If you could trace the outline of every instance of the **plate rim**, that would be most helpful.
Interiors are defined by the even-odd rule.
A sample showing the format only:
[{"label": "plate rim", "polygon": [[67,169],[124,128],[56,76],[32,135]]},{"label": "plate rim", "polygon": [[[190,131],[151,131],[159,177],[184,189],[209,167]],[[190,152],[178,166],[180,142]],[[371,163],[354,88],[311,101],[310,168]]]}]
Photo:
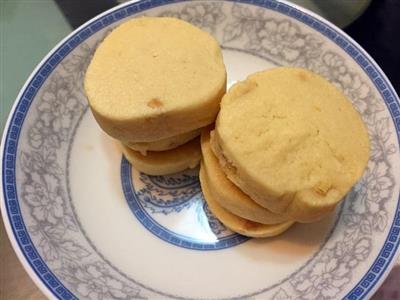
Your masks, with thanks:
[{"label": "plate rim", "polygon": [[[26,252],[22,251],[23,247],[17,239],[15,230],[11,224],[10,212],[6,205],[7,193],[4,187],[5,175],[4,177],[5,145],[9,138],[11,125],[15,120],[18,107],[21,103],[28,86],[32,84],[33,79],[38,75],[42,67],[56,54],[75,37],[82,34],[87,27],[92,26],[99,20],[109,15],[113,15],[113,19],[110,23],[118,21],[137,13],[153,8],[179,3],[190,2],[189,0],[132,0],[116,6],[92,18],[74,30],[54,46],[33,70],[19,92],[8,115],[2,136],[0,148],[0,208],[8,238],[19,260],[30,277],[43,293],[49,298],[57,298],[59,294],[41,278],[28,258]],[[346,52],[362,69],[377,89],[389,112],[394,125],[399,145],[400,145],[400,127],[400,116],[393,116],[392,110],[384,99],[388,98],[382,94],[381,90],[364,66],[362,66],[346,48],[337,41],[311,25],[308,21],[312,23],[316,20],[330,29],[348,45],[356,47],[352,47],[364,56],[372,70],[380,75],[395,104],[399,107],[400,101],[396,92],[386,75],[372,57],[354,40],[342,30],[329,21],[305,8],[285,0],[213,0],[217,2],[224,2],[241,3],[275,11],[303,23],[307,26],[319,32]],[[400,196],[396,206],[397,217],[395,217],[380,251],[373,261],[371,266],[348,293],[345,297],[353,296],[365,298],[372,296],[385,280],[400,254],[400,244],[399,233],[397,232],[397,240],[390,256],[380,272],[377,281],[363,291],[357,291],[357,289],[376,263],[383,251],[393,228],[400,219]],[[51,71],[73,50],[89,37],[109,24],[107,23],[85,35],[75,44],[68,50],[52,68]],[[117,16],[113,14],[129,6],[137,6],[136,10]],[[72,294],[49,268],[49,273],[53,275],[70,297],[77,298]],[[288,13],[292,8],[307,18],[301,19]],[[42,84],[51,72],[48,72],[39,84],[38,91]],[[18,146],[20,131],[18,133],[15,146]],[[29,102],[25,113],[29,110],[32,101]],[[20,126],[22,126],[26,115],[24,114]],[[46,264],[44,259],[38,254],[39,259]],[[15,160],[12,169],[15,170]]]}]

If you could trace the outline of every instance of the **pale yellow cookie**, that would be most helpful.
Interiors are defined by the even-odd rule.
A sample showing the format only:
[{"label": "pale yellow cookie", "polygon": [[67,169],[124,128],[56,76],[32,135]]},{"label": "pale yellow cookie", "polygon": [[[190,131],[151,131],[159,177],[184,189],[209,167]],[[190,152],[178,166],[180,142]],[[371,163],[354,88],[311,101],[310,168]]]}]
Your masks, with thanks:
[{"label": "pale yellow cookie", "polygon": [[96,120],[106,133],[123,142],[151,142],[168,138],[192,131],[214,122],[219,109],[219,103],[226,90],[226,72],[220,48],[217,41],[211,35],[188,23],[174,18],[140,17],[125,22],[112,31],[98,47],[86,72],[84,87],[91,109]]},{"label": "pale yellow cookie", "polygon": [[204,130],[201,135],[201,144],[203,168],[205,174],[208,179],[208,187],[216,202],[226,210],[240,217],[256,222],[264,224],[279,224],[290,219],[286,216],[276,214],[254,202],[249,196],[244,193],[234,184],[228,179],[220,167],[217,159],[211,149],[210,142],[210,137],[209,130]]},{"label": "pale yellow cookie", "polygon": [[144,155],[149,151],[163,151],[173,149],[191,140],[200,135],[202,128],[175,136],[156,141],[150,142],[137,142],[139,143],[131,142],[125,142],[124,144],[130,148],[139,152]]},{"label": "pale yellow cookie", "polygon": [[164,175],[176,173],[183,170],[196,167],[201,159],[200,143],[199,138],[197,138],[185,144],[171,150],[156,152],[148,152],[147,155],[143,155],[139,152],[133,150],[126,146],[122,145],[122,150],[124,155],[134,168],[144,173],[151,175]]},{"label": "pale yellow cookie", "polygon": [[203,163],[201,165],[199,176],[202,190],[204,197],[211,211],[216,218],[228,228],[233,231],[241,234],[246,236],[258,238],[267,237],[272,237],[281,234],[295,223],[291,221],[284,222],[279,224],[268,225],[255,222],[245,219],[233,214],[222,207],[218,203],[215,199],[215,195],[212,194],[209,188],[209,181],[204,171]]},{"label": "pale yellow cookie", "polygon": [[362,175],[369,159],[369,144],[368,133],[360,116],[351,103],[336,87],[321,77],[309,71],[298,68],[281,67],[253,74],[244,81],[234,85],[223,98],[220,112],[217,119],[215,132],[211,139],[212,148],[228,178],[260,205],[276,213],[288,215],[293,219],[306,222],[321,215],[329,213]]}]

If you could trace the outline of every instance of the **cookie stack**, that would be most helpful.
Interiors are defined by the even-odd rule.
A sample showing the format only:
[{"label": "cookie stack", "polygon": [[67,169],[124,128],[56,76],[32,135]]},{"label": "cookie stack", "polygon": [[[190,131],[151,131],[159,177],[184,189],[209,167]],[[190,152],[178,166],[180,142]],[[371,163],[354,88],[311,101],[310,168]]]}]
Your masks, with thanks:
[{"label": "cookie stack", "polygon": [[[121,142],[123,152],[134,168],[150,175],[164,175],[195,167],[201,159],[200,180],[204,196],[213,214],[231,230],[252,237],[269,237],[282,233],[296,222],[314,222],[332,212],[340,201],[362,175],[369,159],[369,143],[368,134],[360,116],[346,97],[333,85],[321,77],[305,69],[282,67],[253,74],[244,81],[234,84],[226,94],[226,72],[220,47],[213,36],[179,19],[142,17],[125,22],[109,34],[96,51],[85,76],[85,89],[93,115],[104,131]],[[214,130],[212,124],[217,116]]]},{"label": "cookie stack", "polygon": [[160,18],[142,17],[125,22],[110,33],[97,49],[86,73],[85,82],[85,90],[91,110],[98,123],[104,131],[122,143],[125,156],[136,169],[151,175],[162,175],[176,172],[196,166],[201,158],[199,136],[202,128],[214,122],[219,109],[219,103],[226,90],[226,72],[220,47],[215,39],[209,34],[186,22],[172,18]]},{"label": "cookie stack", "polygon": [[201,143],[203,157],[200,173],[200,179],[205,198],[214,214],[228,227],[235,231],[249,236],[258,237],[272,236],[283,232],[295,222],[314,222],[333,211],[337,205],[364,172],[369,158],[369,141],[367,131],[358,112],[354,109],[349,100],[333,85],[318,75],[303,69],[283,67],[253,74],[244,81],[234,85],[222,99],[220,111],[213,131],[206,130],[202,132]]}]

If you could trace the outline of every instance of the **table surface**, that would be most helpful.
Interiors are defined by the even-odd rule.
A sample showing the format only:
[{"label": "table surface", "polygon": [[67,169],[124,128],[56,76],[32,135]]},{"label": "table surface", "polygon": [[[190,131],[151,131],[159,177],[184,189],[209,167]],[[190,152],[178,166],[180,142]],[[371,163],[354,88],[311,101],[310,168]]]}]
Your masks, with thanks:
[{"label": "table surface", "polygon": [[[2,132],[8,114],[19,90],[33,69],[53,46],[75,28],[92,17],[124,0],[0,0],[0,133]],[[400,37],[400,0],[373,0],[368,7],[370,0],[337,0],[333,1],[321,0],[294,0],[291,1],[308,8],[327,18],[342,28],[366,49],[382,68],[398,92],[400,88],[400,56],[396,52],[400,47],[400,40],[394,37]],[[34,284],[18,260],[8,240],[2,220],[0,226],[0,300],[46,299]],[[393,270],[384,284],[372,299],[400,299],[400,288],[398,284],[400,277],[400,259],[397,266]],[[362,13],[361,17],[349,24]]]}]

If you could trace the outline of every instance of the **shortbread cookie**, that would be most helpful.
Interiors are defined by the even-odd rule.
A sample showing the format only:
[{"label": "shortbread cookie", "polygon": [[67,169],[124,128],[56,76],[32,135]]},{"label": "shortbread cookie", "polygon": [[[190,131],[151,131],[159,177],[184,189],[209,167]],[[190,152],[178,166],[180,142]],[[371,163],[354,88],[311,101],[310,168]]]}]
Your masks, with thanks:
[{"label": "shortbread cookie", "polygon": [[219,203],[215,200],[215,196],[211,193],[209,188],[207,179],[206,179],[203,166],[200,167],[200,176],[199,174],[203,194],[209,208],[216,218],[228,228],[235,232],[239,233],[246,236],[258,238],[265,237],[272,237],[281,234],[294,224],[294,222],[288,221],[283,223],[271,225],[262,224],[245,219],[231,213],[218,204]]},{"label": "shortbread cookie", "polygon": [[173,149],[191,140],[200,135],[202,128],[175,136],[156,141],[150,142],[137,142],[139,143],[131,142],[125,142],[124,144],[130,148],[134,150],[139,151],[141,154],[146,155],[148,151],[163,151]]},{"label": "shortbread cookie", "polygon": [[112,31],[98,47],[86,72],[84,87],[94,117],[105,132],[123,142],[151,142],[175,136],[206,126],[214,121],[219,109],[219,103],[226,90],[226,72],[220,48],[217,41],[208,33],[182,20],[164,17],[141,17],[129,20]]},{"label": "shortbread cookie", "polygon": [[307,220],[330,212],[362,175],[369,159],[369,142],[368,133],[359,113],[354,109],[350,101],[333,85],[323,78],[309,71],[298,68],[281,67],[253,74],[244,81],[234,85],[222,99],[220,112],[217,118],[215,132],[211,138],[212,148],[228,178],[260,205],[276,213],[285,214],[296,220]]},{"label": "shortbread cookie", "polygon": [[240,217],[256,222],[264,224],[277,224],[289,220],[289,218],[281,215],[276,214],[254,202],[248,195],[244,193],[226,177],[219,164],[217,159],[211,149],[210,142],[210,135],[208,130],[203,130],[201,137],[202,158],[204,173],[208,180],[208,187],[216,202],[226,210]]},{"label": "shortbread cookie", "polygon": [[139,152],[133,150],[123,145],[122,146],[122,150],[124,155],[134,168],[149,175],[164,175],[176,173],[183,170],[196,167],[201,159],[200,143],[199,138],[197,138],[185,144],[171,150],[156,152],[148,152],[147,155],[143,155]]}]

